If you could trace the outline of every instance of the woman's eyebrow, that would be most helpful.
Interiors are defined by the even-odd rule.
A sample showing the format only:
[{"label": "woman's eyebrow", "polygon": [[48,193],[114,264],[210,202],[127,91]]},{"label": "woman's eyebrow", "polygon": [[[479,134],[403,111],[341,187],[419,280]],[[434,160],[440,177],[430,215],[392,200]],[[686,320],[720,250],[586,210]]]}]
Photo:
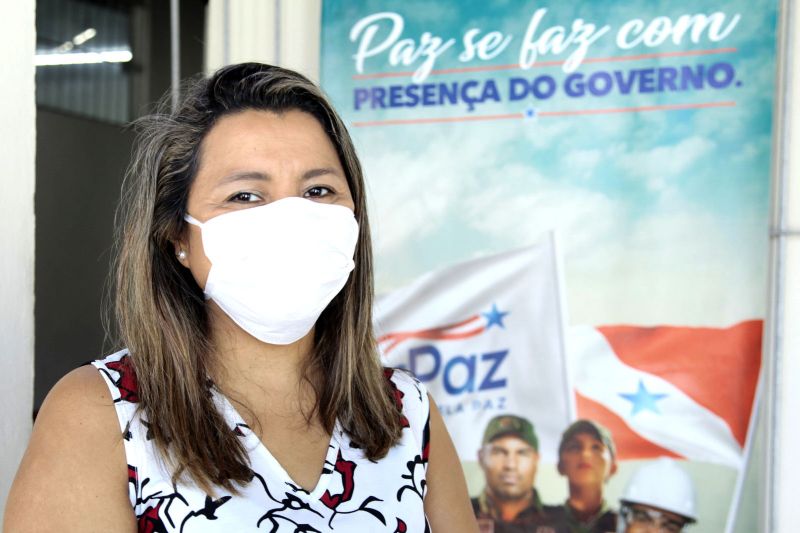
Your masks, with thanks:
[{"label": "woman's eyebrow", "polygon": [[[226,176],[220,179],[216,186],[226,185],[233,182],[250,180],[267,181],[273,179],[266,173],[258,171],[240,171]],[[317,177],[330,174],[338,177],[342,177],[333,167],[322,167],[308,170],[301,175],[301,180],[305,181]]]},{"label": "woman's eyebrow", "polygon": [[271,178],[266,173],[255,171],[244,171],[240,172],[236,172],[220,179],[220,180],[216,185],[217,187],[238,181],[250,180],[269,181]]},{"label": "woman's eyebrow", "polygon": [[302,180],[308,180],[320,176],[330,174],[334,175],[338,177],[342,177],[334,168],[330,167],[323,167],[309,170],[303,173]]}]

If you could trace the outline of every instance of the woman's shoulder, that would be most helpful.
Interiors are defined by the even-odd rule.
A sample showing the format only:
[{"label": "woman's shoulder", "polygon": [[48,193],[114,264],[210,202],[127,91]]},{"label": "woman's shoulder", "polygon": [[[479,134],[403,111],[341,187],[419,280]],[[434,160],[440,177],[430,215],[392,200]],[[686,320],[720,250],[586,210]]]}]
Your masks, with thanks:
[{"label": "woman's shoulder", "polygon": [[[130,523],[132,512],[127,494],[127,469],[122,437],[111,393],[98,371],[91,366],[86,365],[69,372],[51,389],[38,413],[27,449],[9,495],[6,522],[9,531],[23,530],[28,531],[49,530],[56,524],[70,524],[92,528],[105,524],[115,528]],[[96,514],[101,511],[105,514],[97,518]]]},{"label": "woman's shoulder", "polygon": [[[60,379],[47,395],[36,417],[31,442],[35,438],[46,441],[53,441],[53,447],[65,449],[88,442],[95,442],[94,449],[106,444],[108,448],[122,448],[122,437],[111,391],[96,368],[90,365],[85,365],[73,370]],[[75,453],[83,450],[76,449]]]},{"label": "woman's shoulder", "polygon": [[114,399],[109,388],[96,368],[91,365],[84,365],[73,370],[60,379],[48,393],[37,415],[35,429],[44,425],[56,424],[70,426],[74,424],[80,427],[82,431],[98,431],[112,433],[117,426],[104,423],[117,418],[114,412]]}]

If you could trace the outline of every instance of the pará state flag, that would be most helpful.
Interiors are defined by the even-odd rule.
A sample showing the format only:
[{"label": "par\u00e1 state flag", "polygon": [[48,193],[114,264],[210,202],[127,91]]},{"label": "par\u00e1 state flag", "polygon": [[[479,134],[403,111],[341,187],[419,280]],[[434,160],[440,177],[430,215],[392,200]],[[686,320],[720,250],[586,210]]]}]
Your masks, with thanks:
[{"label": "par\u00e1 state flag", "polygon": [[762,320],[748,320],[726,328],[610,326],[577,326],[569,329],[568,344],[575,385],[578,417],[597,420],[611,430],[621,460],[665,456],[722,464],[737,468],[742,466],[744,448],[755,397],[761,362]]},{"label": "par\u00e1 state flag", "polygon": [[461,459],[475,461],[484,430],[493,416],[512,413],[532,421],[540,442],[540,454],[545,461],[554,462],[560,434],[572,418],[573,398],[566,368],[562,284],[554,234],[550,233],[540,244],[458,264],[424,275],[407,286],[379,298],[375,307],[375,325],[380,349],[386,365],[409,369],[426,387],[438,405]]}]

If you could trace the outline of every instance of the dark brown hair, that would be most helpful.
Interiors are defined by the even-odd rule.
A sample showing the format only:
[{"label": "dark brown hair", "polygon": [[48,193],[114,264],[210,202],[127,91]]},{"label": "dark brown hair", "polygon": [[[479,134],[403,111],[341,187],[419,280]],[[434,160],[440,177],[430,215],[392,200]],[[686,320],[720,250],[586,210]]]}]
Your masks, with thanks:
[{"label": "dark brown hair", "polygon": [[207,491],[215,485],[236,491],[236,483],[246,483],[252,478],[247,451],[215,407],[208,392],[208,372],[214,355],[203,294],[188,271],[176,261],[173,244],[183,234],[188,195],[199,165],[201,141],[218,120],[225,115],[250,109],[275,111],[300,110],[316,117],[338,152],[354,201],[359,234],[355,255],[355,268],[343,290],[331,302],[316,323],[314,349],[305,371],[307,379],[311,368],[320,379],[311,381],[316,391],[316,408],[306,416],[317,416],[329,433],[338,419],[350,438],[373,460],[384,456],[400,437],[401,428],[397,405],[392,400],[378,357],[372,328],[373,282],[371,245],[362,171],[346,127],[318,87],[297,72],[254,62],[224,67],[211,76],[190,82],[178,108],[170,112],[164,99],[157,112],[137,121],[137,144],[125,180],[118,216],[116,265],[114,270],[115,310],[120,339],[129,350],[138,380],[141,410],[151,425],[154,442],[177,480],[186,475]]}]

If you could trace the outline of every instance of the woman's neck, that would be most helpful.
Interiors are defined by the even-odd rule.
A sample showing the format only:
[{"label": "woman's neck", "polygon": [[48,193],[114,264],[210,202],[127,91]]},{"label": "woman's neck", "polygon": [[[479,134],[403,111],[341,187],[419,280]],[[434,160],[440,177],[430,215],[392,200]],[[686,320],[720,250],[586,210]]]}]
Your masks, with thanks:
[{"label": "woman's neck", "polygon": [[210,373],[216,385],[225,393],[246,404],[249,408],[259,412],[262,406],[271,406],[270,410],[289,413],[296,412],[298,407],[306,408],[314,403],[313,388],[303,377],[313,346],[313,329],[301,339],[289,345],[267,344],[250,335],[236,324],[213,302],[209,302],[213,358]]}]

